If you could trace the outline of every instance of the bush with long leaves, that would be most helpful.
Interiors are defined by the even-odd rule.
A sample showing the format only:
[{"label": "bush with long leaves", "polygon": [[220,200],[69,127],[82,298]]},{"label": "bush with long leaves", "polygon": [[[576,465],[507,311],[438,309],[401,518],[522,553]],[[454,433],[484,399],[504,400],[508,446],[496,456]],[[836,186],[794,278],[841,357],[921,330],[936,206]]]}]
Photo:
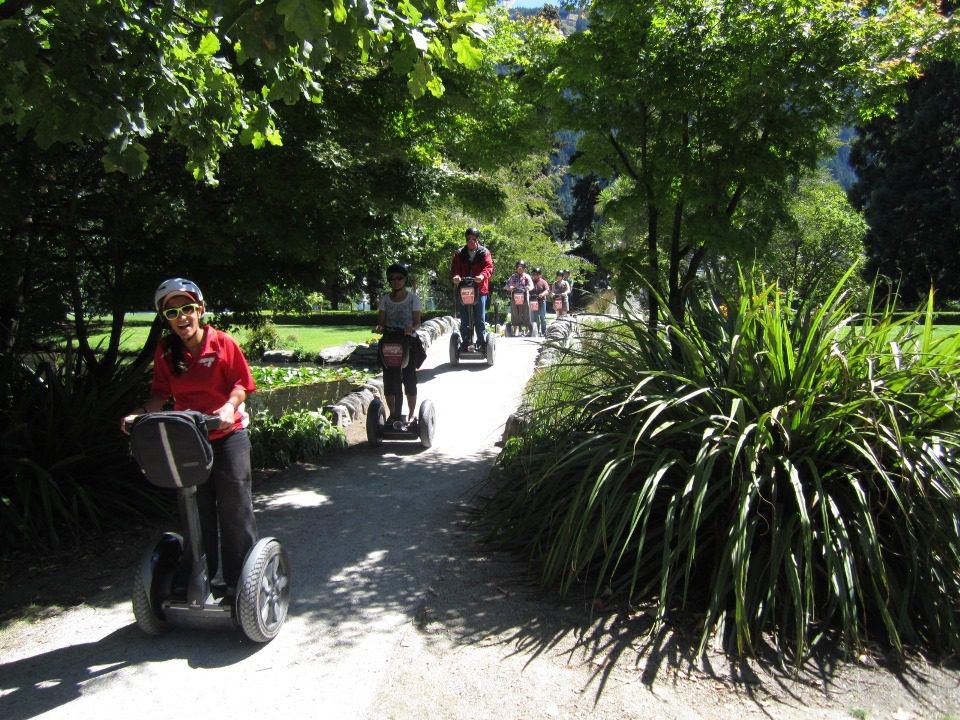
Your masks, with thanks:
[{"label": "bush with long leaves", "polygon": [[482,509],[494,542],[529,556],[544,583],[566,592],[576,583],[652,607],[656,626],[678,611],[698,622],[701,652],[717,633],[734,652],[751,654],[769,640],[799,661],[825,636],[852,650],[880,640],[901,655],[910,646],[957,653],[960,649],[960,428],[958,413],[960,336],[936,334],[931,305],[911,315],[895,314],[892,305],[856,312],[838,286],[821,307],[804,303],[771,287],[758,289],[743,280],[741,301],[729,308],[690,303],[685,325],[669,324],[654,332],[627,311],[614,323],[586,330],[580,347],[562,351],[561,360],[536,378],[529,389],[525,434],[508,442]]},{"label": "bush with long leaves", "polygon": [[142,478],[130,455],[128,438],[120,432],[119,419],[134,403],[130,398],[143,393],[144,373],[130,365],[121,366],[107,380],[100,379],[84,365],[80,356],[68,352],[64,357],[30,364],[23,358],[7,355],[0,359],[0,550],[18,549],[36,552],[72,546],[85,536],[110,524],[167,511],[173,507]]}]

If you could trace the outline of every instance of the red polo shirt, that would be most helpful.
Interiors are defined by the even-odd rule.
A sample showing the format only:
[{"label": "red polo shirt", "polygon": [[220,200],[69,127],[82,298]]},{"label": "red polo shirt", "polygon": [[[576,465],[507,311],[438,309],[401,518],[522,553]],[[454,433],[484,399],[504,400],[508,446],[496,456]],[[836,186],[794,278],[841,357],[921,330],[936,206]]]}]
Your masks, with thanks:
[{"label": "red polo shirt", "polygon": [[[234,387],[242,387],[248,395],[256,390],[256,386],[244,355],[234,339],[227,334],[208,325],[204,327],[203,345],[196,358],[185,350],[183,359],[187,366],[181,374],[175,375],[172,370],[169,350],[167,341],[159,343],[154,358],[154,372],[151,387],[151,394],[166,397],[174,397],[174,410],[193,410],[208,414],[215,414],[227,401]],[[211,441],[223,437],[246,425],[246,415],[237,412],[234,426],[225,430],[212,430],[209,434]]]}]

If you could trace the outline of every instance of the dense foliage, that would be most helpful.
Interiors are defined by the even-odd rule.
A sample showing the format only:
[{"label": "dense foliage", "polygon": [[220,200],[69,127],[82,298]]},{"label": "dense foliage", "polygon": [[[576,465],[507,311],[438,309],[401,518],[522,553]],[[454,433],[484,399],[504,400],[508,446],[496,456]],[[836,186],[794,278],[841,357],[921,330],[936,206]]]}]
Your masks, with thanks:
[{"label": "dense foliage", "polygon": [[931,309],[901,318],[888,305],[859,312],[838,288],[821,306],[776,289],[745,286],[741,298],[727,309],[691,304],[685,330],[672,323],[654,331],[633,315],[585,334],[580,348],[568,351],[528,389],[526,434],[509,441],[499,461],[500,475],[484,508],[494,542],[527,555],[545,584],[565,592],[583,582],[598,596],[608,593],[647,609],[657,625],[681,615],[699,625],[702,648],[716,632],[737,652],[755,652],[769,639],[799,660],[823,638],[833,638],[854,649],[883,637],[899,653],[912,644],[954,653],[960,648],[960,335],[934,337]]},{"label": "dense foliage", "polygon": [[[641,269],[674,318],[682,319],[685,297],[709,255],[749,259],[769,241],[771,232],[785,216],[791,180],[830,154],[829,139],[851,112],[871,116],[888,112],[903,82],[921,71],[918,60],[938,50],[951,22],[933,12],[933,3],[891,2],[876,6],[836,1],[776,0],[761,4],[691,0],[595,0],[590,4],[589,28],[573,34],[561,48],[557,67],[550,77],[557,129],[580,130],[573,170],[607,179],[625,216],[620,260]],[[654,298],[649,319],[653,326],[658,321],[659,305]],[[615,205],[608,201],[607,213],[616,219]]]},{"label": "dense foliage", "polygon": [[58,142],[83,146],[104,144],[104,165],[138,176],[145,169],[150,152],[145,142],[154,133],[164,133],[185,149],[196,177],[211,177],[221,150],[237,141],[256,146],[283,142],[273,117],[277,106],[300,101],[320,102],[324,91],[320,84],[333,61],[356,61],[391,68],[406,79],[411,95],[442,94],[444,85],[435,68],[460,63],[474,65],[479,60],[485,30],[477,15],[490,3],[486,0],[455,3],[444,0],[334,0],[322,3],[311,0],[169,0],[154,2],[147,0],[61,0],[54,3],[10,0],[0,4],[0,64],[5,70],[0,106],[0,123],[15,125],[19,139],[29,137],[45,149]]},{"label": "dense foliage", "polygon": [[[771,235],[769,243],[762,252],[757,252],[756,265],[768,281],[790,288],[798,295],[809,300],[823,301],[840,279],[854,264],[861,272],[865,263],[863,243],[867,228],[863,218],[849,203],[842,187],[825,168],[808,174],[790,183],[794,191],[786,206],[787,216]],[[705,260],[704,266],[711,292],[717,299],[736,294],[738,285],[737,268],[720,257],[712,256]],[[865,296],[867,285],[857,272],[851,277],[846,289],[861,301]]]},{"label": "dense foliage", "polygon": [[370,372],[348,368],[330,368],[307,366],[252,366],[251,371],[259,392],[284,387],[290,387],[307,384],[344,381],[358,384],[369,378]]},{"label": "dense foliage", "polygon": [[296,462],[317,462],[328,450],[346,447],[346,441],[343,431],[321,412],[302,410],[288,413],[276,418],[265,412],[259,413],[252,419],[250,430],[252,447],[251,451],[253,466],[259,468],[285,468]]},{"label": "dense foliage", "polygon": [[943,62],[933,65],[907,88],[907,99],[899,105],[895,116],[879,118],[864,126],[854,144],[851,159],[859,179],[849,192],[854,204],[864,211],[869,228],[866,240],[869,274],[882,274],[898,284],[903,301],[912,303],[925,296],[932,285],[939,305],[960,299],[960,255],[957,251],[957,239],[960,235],[960,134],[960,64]]},{"label": "dense foliage", "polygon": [[131,458],[126,437],[120,432],[119,419],[130,407],[130,396],[142,390],[143,376],[127,365],[107,384],[102,384],[70,353],[61,363],[43,361],[32,367],[20,362],[8,361],[0,364],[2,387],[0,414],[0,549],[15,547],[35,552],[72,545],[88,535],[123,518],[142,517],[161,508],[159,496],[142,478]]}]

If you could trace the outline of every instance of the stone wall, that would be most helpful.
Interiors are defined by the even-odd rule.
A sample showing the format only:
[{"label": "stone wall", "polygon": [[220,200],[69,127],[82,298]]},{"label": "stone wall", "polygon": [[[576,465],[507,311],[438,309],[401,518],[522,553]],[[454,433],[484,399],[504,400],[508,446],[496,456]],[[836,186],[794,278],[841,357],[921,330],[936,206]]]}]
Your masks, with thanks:
[{"label": "stone wall", "polygon": [[248,397],[247,404],[247,411],[252,414],[265,410],[275,417],[279,417],[290,412],[298,410],[318,410],[357,388],[357,383],[346,380],[336,380],[328,382],[322,382],[270,389],[259,389]]}]

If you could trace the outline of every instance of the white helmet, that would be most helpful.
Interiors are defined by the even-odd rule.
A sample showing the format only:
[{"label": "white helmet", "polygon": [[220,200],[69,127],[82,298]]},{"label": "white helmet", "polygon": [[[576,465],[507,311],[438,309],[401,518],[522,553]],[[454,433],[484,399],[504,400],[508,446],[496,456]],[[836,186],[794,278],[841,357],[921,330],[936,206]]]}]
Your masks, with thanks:
[{"label": "white helmet", "polygon": [[154,299],[155,309],[159,312],[164,298],[173,293],[185,293],[194,297],[199,304],[204,302],[202,293],[197,285],[193,282],[184,278],[172,278],[162,282],[155,292]]}]

